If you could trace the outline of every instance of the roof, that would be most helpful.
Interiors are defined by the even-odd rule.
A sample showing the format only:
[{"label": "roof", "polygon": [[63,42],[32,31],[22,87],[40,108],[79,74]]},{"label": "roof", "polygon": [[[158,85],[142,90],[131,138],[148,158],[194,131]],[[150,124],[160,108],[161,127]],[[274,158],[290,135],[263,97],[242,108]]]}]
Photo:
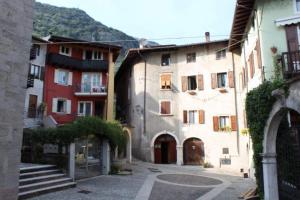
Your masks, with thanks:
[{"label": "roof", "polygon": [[194,47],[198,47],[205,46],[212,44],[226,43],[226,45],[227,45],[229,41],[228,39],[223,39],[225,40],[218,40],[206,42],[199,43],[195,43],[182,45],[161,45],[149,47],[141,48],[137,48],[129,49],[118,71],[116,75],[116,79],[118,79],[118,77],[126,68],[126,66],[133,62],[138,58],[142,59],[142,53],[162,52],[163,51],[175,51],[179,49]]},{"label": "roof", "polygon": [[118,50],[122,49],[122,47],[118,45],[114,45],[106,43],[99,42],[95,42],[91,41],[77,39],[66,37],[51,35],[50,36],[43,38],[46,39],[52,42],[66,42],[66,43],[70,42],[74,43],[83,44],[87,45],[100,47],[105,48],[109,48],[113,50]]},{"label": "roof", "polygon": [[240,42],[243,38],[245,33],[248,22],[254,7],[255,0],[237,0],[233,21],[230,37],[229,44],[229,50],[231,51],[239,47],[240,46]]},{"label": "roof", "polygon": [[44,43],[50,43],[48,41],[41,38],[37,36],[33,35],[32,36],[32,40],[34,40]]}]

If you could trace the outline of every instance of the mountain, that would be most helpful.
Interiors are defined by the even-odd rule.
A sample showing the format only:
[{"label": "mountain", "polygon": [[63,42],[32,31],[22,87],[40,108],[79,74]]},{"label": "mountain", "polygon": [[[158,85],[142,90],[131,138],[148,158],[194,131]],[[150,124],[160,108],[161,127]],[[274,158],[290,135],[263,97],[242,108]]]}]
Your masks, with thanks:
[{"label": "mountain", "polygon": [[85,12],[79,9],[71,8],[58,7],[37,2],[35,4],[35,13],[33,26],[34,30],[33,34],[42,37],[48,36],[50,32],[54,35],[62,36],[91,41],[120,41],[111,43],[112,44],[117,44],[123,46],[124,50],[131,48],[135,48],[139,46],[138,40],[118,30],[108,27],[92,18]]}]

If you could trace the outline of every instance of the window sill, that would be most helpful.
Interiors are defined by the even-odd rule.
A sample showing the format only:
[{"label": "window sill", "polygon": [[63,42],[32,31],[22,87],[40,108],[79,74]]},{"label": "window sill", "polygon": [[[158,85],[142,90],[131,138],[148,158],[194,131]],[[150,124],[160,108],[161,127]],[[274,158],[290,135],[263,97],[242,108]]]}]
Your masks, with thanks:
[{"label": "window sill", "polygon": [[158,114],[162,117],[168,117],[175,116],[173,114]]},{"label": "window sill", "polygon": [[172,91],[172,89],[160,89],[160,91]]},{"label": "window sill", "polygon": [[56,83],[57,85],[62,86],[69,86],[71,85],[59,83]]}]

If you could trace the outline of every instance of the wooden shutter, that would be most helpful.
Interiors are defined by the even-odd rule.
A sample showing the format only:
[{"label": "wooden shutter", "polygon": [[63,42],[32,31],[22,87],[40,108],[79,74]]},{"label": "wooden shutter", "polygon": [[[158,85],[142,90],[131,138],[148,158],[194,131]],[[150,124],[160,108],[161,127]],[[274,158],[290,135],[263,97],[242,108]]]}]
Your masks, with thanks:
[{"label": "wooden shutter", "polygon": [[212,89],[218,88],[217,87],[217,73],[212,73],[211,76],[211,83]]},{"label": "wooden shutter", "polygon": [[66,112],[67,114],[71,114],[71,100],[67,100],[66,103],[67,101],[66,105],[67,107],[66,108]]},{"label": "wooden shutter", "polygon": [[298,26],[296,25],[292,25],[288,26],[285,26],[287,42],[288,46],[288,50],[291,51],[298,51],[299,49],[298,32],[297,30]]},{"label": "wooden shutter", "polygon": [[186,76],[182,76],[181,80],[182,84],[182,92],[183,92],[187,91],[188,87],[188,77]]},{"label": "wooden shutter", "polygon": [[57,112],[57,101],[58,99],[57,98],[53,98],[52,103],[52,111],[53,113]]},{"label": "wooden shutter", "polygon": [[188,123],[187,118],[187,111],[185,109],[183,112],[183,123],[187,124]]},{"label": "wooden shutter", "polygon": [[171,102],[167,101],[161,101],[161,114],[171,114]]},{"label": "wooden shutter", "polygon": [[200,74],[198,76],[198,90],[204,90],[204,83],[203,76],[204,75]]},{"label": "wooden shutter", "polygon": [[229,71],[228,73],[229,85],[230,88],[234,88],[235,84],[234,83],[234,76],[233,71]]},{"label": "wooden shutter", "polygon": [[200,110],[198,111],[199,117],[199,124],[204,124],[205,122],[205,111],[204,110]]},{"label": "wooden shutter", "polygon": [[54,83],[58,83],[59,70],[57,69],[55,69],[54,76]]},{"label": "wooden shutter", "polygon": [[72,85],[73,72],[72,74],[72,72],[68,72],[68,85]]},{"label": "wooden shutter", "polygon": [[249,61],[250,73],[250,77],[253,78],[255,72],[254,63],[254,58],[253,53],[252,51],[249,57]]},{"label": "wooden shutter", "polygon": [[262,68],[262,64],[261,51],[260,42],[258,39],[256,43],[256,48],[255,49],[257,53],[258,68],[261,69]]},{"label": "wooden shutter", "polygon": [[215,132],[219,131],[219,117],[218,116],[214,116],[213,119],[213,129]]},{"label": "wooden shutter", "polygon": [[231,130],[233,131],[237,131],[237,121],[236,116],[231,116]]},{"label": "wooden shutter", "polygon": [[44,81],[45,75],[45,67],[40,67],[40,80]]}]

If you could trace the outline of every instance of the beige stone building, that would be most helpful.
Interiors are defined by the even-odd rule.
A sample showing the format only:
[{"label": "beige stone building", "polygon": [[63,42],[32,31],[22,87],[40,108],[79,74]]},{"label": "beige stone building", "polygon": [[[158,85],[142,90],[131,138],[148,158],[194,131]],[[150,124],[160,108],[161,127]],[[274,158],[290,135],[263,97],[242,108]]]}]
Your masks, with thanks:
[{"label": "beige stone building", "polygon": [[227,52],[228,40],[210,41],[208,33],[206,33],[206,42],[186,45],[168,45],[135,49],[129,51],[116,76],[117,110],[117,118],[128,125],[132,133],[132,152],[134,156],[143,160],[156,163],[199,164],[209,163],[215,167],[219,167],[238,172],[242,169],[243,173],[248,171],[248,136],[240,135],[237,123],[237,116],[235,90],[235,82],[233,70],[232,54]]}]

